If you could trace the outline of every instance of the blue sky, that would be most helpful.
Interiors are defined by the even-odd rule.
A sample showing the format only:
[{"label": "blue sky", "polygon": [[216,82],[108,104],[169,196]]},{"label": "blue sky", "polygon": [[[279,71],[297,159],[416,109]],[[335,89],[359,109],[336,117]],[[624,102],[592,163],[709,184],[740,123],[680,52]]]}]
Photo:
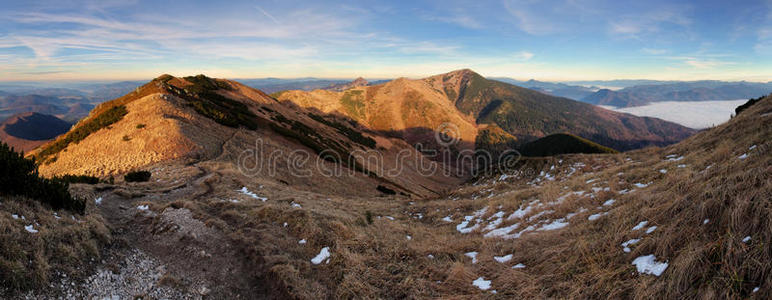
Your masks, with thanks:
[{"label": "blue sky", "polygon": [[626,1],[590,0],[536,1],[532,0],[470,1],[231,1],[142,1],[120,0],[90,1],[26,1],[0,0],[0,81],[39,80],[92,80],[148,79],[164,73],[187,75],[202,73],[212,76],[232,78],[287,77],[373,78],[416,77],[442,73],[461,68],[470,68],[486,76],[505,76],[519,79],[562,80],[622,79],[636,78],[689,80],[702,79],[772,81],[772,0],[746,1]]}]

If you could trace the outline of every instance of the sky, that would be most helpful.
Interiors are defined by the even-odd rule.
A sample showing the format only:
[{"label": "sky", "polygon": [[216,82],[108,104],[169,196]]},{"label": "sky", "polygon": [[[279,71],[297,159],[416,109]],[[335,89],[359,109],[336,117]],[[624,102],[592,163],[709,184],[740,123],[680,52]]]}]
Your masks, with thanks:
[{"label": "sky", "polygon": [[482,75],[554,81],[628,79],[689,80],[699,79],[772,81],[772,0],[640,1],[591,0],[409,1],[206,1],[76,0],[32,1],[0,0],[0,81],[83,80],[130,80],[149,79],[165,73],[180,76],[199,74],[225,78],[299,77],[350,78],[361,76],[369,78],[422,77],[468,67]]}]

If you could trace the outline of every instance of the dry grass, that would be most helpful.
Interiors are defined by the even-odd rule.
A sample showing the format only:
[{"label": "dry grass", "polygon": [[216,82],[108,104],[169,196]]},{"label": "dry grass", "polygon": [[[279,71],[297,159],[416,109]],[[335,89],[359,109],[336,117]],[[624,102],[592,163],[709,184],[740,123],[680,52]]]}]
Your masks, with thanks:
[{"label": "dry grass", "polygon": [[[54,211],[36,201],[18,197],[0,197],[0,259],[0,288],[0,293],[12,293],[22,290],[45,287],[51,279],[59,274],[64,274],[70,277],[82,276],[85,270],[84,265],[88,261],[99,257],[101,247],[110,242],[111,236],[101,216],[88,213],[84,216],[73,215],[66,211]],[[28,232],[24,227],[31,225],[37,233]]]},{"label": "dry grass", "polygon": [[[242,204],[219,204],[200,209],[212,223],[227,229],[258,267],[254,276],[272,283],[283,296],[297,298],[474,298],[482,296],[500,298],[735,298],[769,295],[772,226],[770,215],[770,120],[758,117],[763,107],[755,108],[732,122],[668,148],[652,148],[616,155],[574,155],[526,162],[519,171],[520,178],[494,183],[491,178],[480,179],[477,185],[464,186],[445,198],[421,201],[399,198],[338,198],[326,200],[305,201],[303,210],[291,208],[288,202],[274,201],[253,206]],[[526,233],[518,239],[484,238],[480,231],[462,235],[455,228],[463,217],[484,207],[489,207],[481,219],[488,219],[497,211],[510,212],[537,199],[544,203],[552,202],[573,191],[585,191],[585,195],[568,195],[561,203],[548,207],[554,211],[519,226],[543,224],[584,208],[589,211],[576,214],[564,229]],[[670,267],[659,277],[638,273],[631,263],[635,257],[654,253],[658,261],[667,261]],[[330,247],[332,254],[329,264],[312,265],[309,260],[323,247]],[[496,293],[481,291],[470,283],[479,276],[491,281]],[[649,234],[630,230],[642,220],[658,228]],[[557,174],[557,180],[532,184],[542,170]],[[642,240],[623,253],[621,243],[634,237]],[[492,257],[513,254],[512,260],[505,263],[496,262]],[[745,161],[738,159],[751,145],[758,145]],[[476,264],[463,254],[471,251],[479,252]],[[667,161],[664,157],[670,154],[684,155],[680,161]],[[588,215],[601,212],[609,212],[595,221],[588,220]],[[372,226],[365,221],[366,210],[375,216]],[[601,206],[608,199],[615,199],[615,205]],[[499,228],[518,222],[506,219]],[[524,269],[509,268],[518,263],[526,264]],[[525,219],[548,208],[531,211]],[[297,243],[301,237],[309,241],[305,246]],[[450,223],[440,220],[450,215],[454,221]],[[742,243],[744,236],[751,236],[751,242]],[[570,169],[578,161],[585,165]],[[650,184],[645,187],[635,187],[636,183]],[[591,194],[593,186],[601,189]]]}]

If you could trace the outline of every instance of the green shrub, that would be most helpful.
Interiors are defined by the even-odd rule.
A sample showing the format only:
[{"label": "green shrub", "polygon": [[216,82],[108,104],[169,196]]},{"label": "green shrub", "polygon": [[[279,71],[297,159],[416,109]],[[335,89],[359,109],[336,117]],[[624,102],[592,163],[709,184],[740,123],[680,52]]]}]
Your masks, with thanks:
[{"label": "green shrub", "polygon": [[735,109],[735,115],[738,115],[743,111],[760,101],[766,97],[767,96],[763,96],[756,98],[752,98],[750,99],[745,103],[739,106]]},{"label": "green shrub", "polygon": [[34,160],[24,158],[23,153],[17,153],[5,143],[0,143],[0,194],[25,196],[49,205],[54,209],[66,209],[80,214],[84,213],[85,207],[85,200],[74,198],[69,194],[67,181],[52,179],[47,179],[40,177]]},{"label": "green shrub", "polygon": [[124,135],[122,138],[123,141],[129,141],[131,140],[129,136],[128,135]]},{"label": "green shrub", "polygon": [[67,147],[71,143],[77,143],[81,141],[91,134],[99,130],[117,122],[123,118],[128,112],[125,106],[121,105],[119,106],[115,106],[92,118],[86,121],[81,125],[67,133],[64,137],[59,139],[42,149],[36,158],[41,162],[44,162],[50,156],[58,153]]},{"label": "green shrub", "polygon": [[169,89],[180,97],[188,101],[188,105],[194,108],[196,112],[222,125],[235,128],[243,126],[251,130],[258,129],[257,116],[251,112],[246,104],[221,95],[215,91],[220,90],[231,90],[230,86],[224,82],[209,78],[203,75],[198,75],[183,78],[193,84],[186,87],[183,90],[169,85]]},{"label": "green shrub", "polygon": [[321,116],[309,112],[309,117],[321,123],[334,128],[352,141],[367,147],[371,148],[375,148],[377,142],[373,139],[365,136],[360,133],[360,132],[353,129],[340,123],[334,121],[330,121]]},{"label": "green shrub", "polygon": [[146,127],[146,125],[144,124],[137,124],[136,127],[137,129],[141,129]]},{"label": "green shrub", "polygon": [[124,176],[124,180],[127,182],[146,182],[150,179],[151,175],[151,173],[147,171],[133,171],[135,172],[130,172]]},{"label": "green shrub", "polygon": [[373,216],[372,212],[368,210],[368,211],[365,212],[365,217],[368,224],[372,224],[373,222]]}]

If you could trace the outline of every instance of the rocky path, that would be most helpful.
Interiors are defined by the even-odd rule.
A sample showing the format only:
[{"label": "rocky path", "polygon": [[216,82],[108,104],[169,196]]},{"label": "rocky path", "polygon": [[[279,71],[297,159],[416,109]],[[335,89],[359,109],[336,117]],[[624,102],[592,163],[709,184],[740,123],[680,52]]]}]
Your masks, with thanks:
[{"label": "rocky path", "polygon": [[[239,251],[222,232],[205,225],[202,221],[195,219],[189,209],[168,207],[161,211],[156,212],[151,209],[144,209],[143,202],[166,203],[182,198],[190,199],[210,194],[212,189],[207,180],[218,173],[204,173],[192,177],[186,186],[175,189],[131,189],[124,191],[112,190],[100,192],[93,196],[103,198],[97,208],[113,230],[113,244],[103,251],[102,261],[91,266],[94,270],[88,278],[75,280],[63,277],[53,282],[50,290],[33,292],[21,297],[28,299],[255,299],[268,298],[265,291],[256,284],[247,262]],[[207,171],[203,168],[199,168],[203,172]]]}]

